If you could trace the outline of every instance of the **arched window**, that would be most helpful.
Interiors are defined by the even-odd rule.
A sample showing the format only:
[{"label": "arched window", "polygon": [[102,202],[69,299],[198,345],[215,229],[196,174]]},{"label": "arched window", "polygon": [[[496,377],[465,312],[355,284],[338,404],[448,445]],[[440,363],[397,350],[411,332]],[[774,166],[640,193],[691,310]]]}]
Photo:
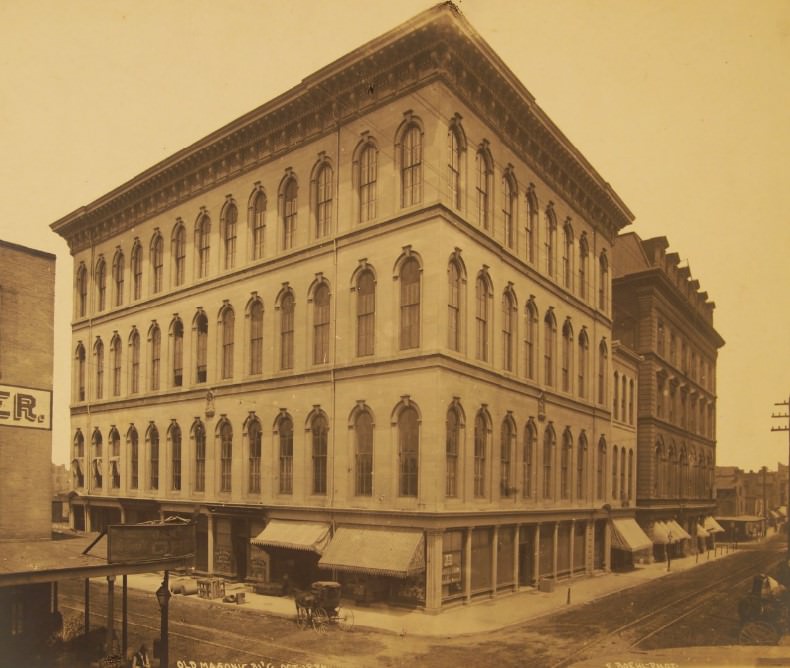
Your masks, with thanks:
[{"label": "arched window", "polygon": [[252,375],[258,375],[262,373],[263,359],[263,304],[259,299],[255,299],[250,305],[249,309],[250,331],[249,373]]},{"label": "arched window", "polygon": [[463,327],[461,315],[462,285],[462,270],[457,260],[452,259],[448,266],[448,284],[449,291],[448,304],[448,345],[450,349],[459,352],[461,348],[461,336]]},{"label": "arched window", "polygon": [[626,477],[626,452],[625,448],[621,448],[620,459],[620,486],[619,484],[620,497],[623,501],[627,498]]},{"label": "arched window", "polygon": [[476,416],[475,420],[474,439],[474,496],[480,498],[486,495],[487,442],[488,438],[488,423],[484,411],[479,411]]},{"label": "arched window", "polygon": [[173,322],[171,326],[173,341],[172,372],[172,382],[174,387],[181,387],[183,384],[183,372],[184,330],[182,321],[177,317]]},{"label": "arched window", "polygon": [[482,228],[488,230],[490,225],[491,187],[491,183],[493,174],[492,161],[487,150],[480,148],[476,155],[476,195],[477,223]]},{"label": "arched window", "polygon": [[175,287],[183,285],[185,280],[186,252],[186,230],[182,224],[178,223],[174,229],[172,237],[173,278],[173,283]]},{"label": "arched window", "polygon": [[627,419],[627,379],[624,374],[621,378],[622,387],[621,388],[621,403],[620,418],[624,423]]},{"label": "arched window", "polygon": [[355,495],[360,496],[372,496],[373,490],[373,423],[371,415],[368,410],[361,410],[356,415],[354,421],[355,453]]},{"label": "arched window", "polygon": [[120,489],[120,468],[119,464],[120,454],[120,436],[116,428],[112,427],[109,435],[110,451],[111,488],[116,489]]},{"label": "arched window", "polygon": [[618,412],[619,408],[618,393],[619,395],[619,373],[615,370],[613,378],[613,393],[612,412],[612,416],[614,420],[618,420],[619,416]]},{"label": "arched window", "polygon": [[123,305],[124,293],[125,258],[123,252],[119,249],[114,255],[112,268],[114,289],[114,305],[119,306]]},{"label": "arched window", "polygon": [[289,416],[284,415],[279,418],[277,427],[279,444],[279,494],[292,494],[293,490],[293,422]]},{"label": "arched window", "polygon": [[461,181],[462,167],[462,153],[464,149],[464,143],[458,127],[454,125],[449,128],[448,135],[448,172],[449,200],[452,207],[459,211],[462,207],[462,185]]},{"label": "arched window", "polygon": [[608,259],[605,250],[601,252],[599,259],[599,309],[605,311],[608,307],[609,281],[609,276]]},{"label": "arched window", "polygon": [[534,476],[535,478],[535,466],[537,431],[534,422],[530,419],[527,424],[524,433],[523,458],[522,464],[523,468],[522,476],[523,496],[526,500],[534,497],[535,491]]},{"label": "arched window", "polygon": [[606,400],[606,387],[608,358],[608,351],[606,343],[604,339],[602,339],[599,345],[599,349],[598,390],[598,404],[605,404]]},{"label": "arched window", "polygon": [[513,248],[515,244],[515,217],[516,185],[512,173],[508,172],[503,175],[502,185],[503,189],[502,214],[504,243],[509,248]]},{"label": "arched window", "polygon": [[225,420],[221,424],[219,431],[220,443],[221,447],[220,454],[220,492],[230,492],[232,488],[232,462],[233,440],[233,430],[229,421]]},{"label": "arched window", "polygon": [[222,310],[220,322],[222,333],[222,379],[229,379],[233,377],[234,341],[235,315],[233,309],[228,305]]},{"label": "arched window", "polygon": [[98,337],[94,346],[94,351],[96,376],[95,399],[103,399],[104,375],[104,349],[103,342]]},{"label": "arched window", "polygon": [[106,264],[103,258],[100,258],[96,266],[96,278],[97,300],[97,310],[100,312],[104,311],[106,307]]},{"label": "arched window", "polygon": [[[142,247],[139,242],[135,241],[132,249],[131,256],[132,292],[132,300],[140,300],[142,293]],[[153,249],[153,242],[152,245],[152,253],[151,260],[153,265],[154,260]],[[154,239],[161,238],[157,234]]]},{"label": "arched window", "polygon": [[556,335],[557,327],[552,308],[547,311],[544,321],[544,381],[547,386],[553,387],[555,383]]},{"label": "arched window", "polygon": [[407,349],[419,347],[420,343],[420,280],[421,282],[419,262],[413,257],[409,257],[403,262],[400,272],[400,321],[400,349]]},{"label": "arched window", "polygon": [[84,478],[83,465],[82,461],[85,455],[84,448],[84,437],[81,431],[78,429],[75,434],[73,446],[73,452],[72,469],[75,487],[80,488],[84,487]]},{"label": "arched window", "polygon": [[586,468],[587,454],[587,441],[586,436],[583,431],[578,438],[577,449],[577,458],[576,465],[577,481],[576,496],[577,500],[586,500],[587,488],[586,478],[587,472]]},{"label": "arched window", "polygon": [[412,123],[407,126],[402,134],[400,150],[401,168],[401,206],[406,207],[421,203],[422,199],[422,131],[416,124]]},{"label": "arched window", "polygon": [[80,263],[77,272],[76,285],[77,301],[77,317],[85,317],[87,312],[88,280],[88,273],[84,264]]},{"label": "arched window", "polygon": [[481,272],[478,276],[476,282],[476,356],[478,360],[485,361],[489,361],[489,351],[490,307],[491,295],[490,282],[486,274]]},{"label": "arched window", "polygon": [[634,454],[632,449],[629,449],[628,454],[628,463],[627,486],[627,497],[630,501],[633,497],[633,460]]},{"label": "arched window", "polygon": [[249,456],[248,491],[252,494],[259,494],[261,491],[261,467],[262,445],[262,432],[260,423],[257,417],[249,420],[247,427],[247,432]]},{"label": "arched window", "polygon": [[76,386],[76,391],[77,401],[81,402],[86,400],[86,352],[84,347],[81,343],[77,345],[76,354],[76,377],[77,381]]},{"label": "arched window", "polygon": [[399,491],[401,497],[416,497],[418,493],[419,461],[419,421],[417,411],[410,405],[401,410],[397,421],[399,450]]},{"label": "arched window", "polygon": [[538,312],[534,301],[531,300],[527,303],[525,317],[525,371],[526,377],[532,380],[537,380],[537,340]]},{"label": "arched window", "polygon": [[251,245],[251,258],[255,260],[263,259],[264,255],[265,216],[267,205],[267,199],[265,193],[262,189],[256,190],[251,198],[249,210],[249,221]]},{"label": "arched window", "polygon": [[103,455],[102,442],[102,436],[98,429],[94,429],[91,440],[92,452],[92,465],[93,485],[96,490],[101,490],[103,486],[103,474],[102,459]]},{"label": "arched window", "polygon": [[111,341],[112,367],[112,378],[113,396],[120,396],[121,392],[122,346],[119,335],[115,335]]},{"label": "arched window", "polygon": [[149,446],[149,464],[150,468],[149,487],[152,490],[157,490],[159,485],[159,432],[155,425],[151,424],[148,431],[147,438]]},{"label": "arched window", "polygon": [[130,346],[131,350],[130,359],[130,393],[137,394],[140,390],[140,337],[138,332],[135,328],[130,335]]},{"label": "arched window", "polygon": [[151,371],[150,378],[150,389],[154,391],[160,389],[160,373],[161,351],[161,334],[158,325],[154,324],[151,328],[149,333],[150,349],[150,367]]},{"label": "arched window", "polygon": [[566,429],[563,433],[562,449],[560,467],[560,495],[562,499],[569,499],[571,490],[572,480],[572,468],[573,438],[570,429]]},{"label": "arched window", "polygon": [[550,204],[545,213],[545,241],[546,271],[548,276],[552,278],[556,278],[556,260],[555,256],[556,250],[556,237],[557,223],[555,214],[553,208]]},{"label": "arched window", "polygon": [[197,315],[195,319],[195,335],[196,339],[195,354],[195,370],[197,383],[205,383],[207,379],[207,359],[208,351],[207,347],[208,329],[208,319],[205,313],[201,311]]},{"label": "arched window", "polygon": [[224,207],[221,217],[221,226],[223,234],[224,266],[225,270],[232,269],[235,265],[238,211],[236,205],[230,201]]},{"label": "arched window", "polygon": [[447,412],[446,421],[446,452],[445,456],[446,466],[446,478],[445,493],[447,497],[454,498],[458,496],[458,463],[460,440],[461,421],[459,410],[456,405],[451,405]]},{"label": "arched window", "polygon": [[605,499],[605,486],[606,464],[606,442],[602,435],[598,442],[597,457],[596,480],[596,499]]},{"label": "arched window", "polygon": [[297,221],[297,195],[298,191],[297,182],[293,176],[286,180],[282,190],[283,208],[282,214],[283,218],[283,228],[282,247],[284,251],[293,248]]},{"label": "arched window", "polygon": [[329,235],[332,226],[333,208],[333,171],[330,165],[325,161],[319,168],[316,174],[314,190],[315,206],[315,238],[323,238]]},{"label": "arched window", "polygon": [[316,414],[311,421],[312,449],[312,472],[313,494],[320,495],[326,494],[327,488],[327,467],[328,445],[328,427],[326,419],[322,414]]},{"label": "arched window", "polygon": [[294,359],[294,312],[295,304],[294,297],[291,291],[288,291],[283,294],[280,304],[280,366],[281,370],[293,369]]},{"label": "arched window", "polygon": [[171,489],[175,491],[181,490],[182,474],[182,437],[180,428],[175,421],[170,425],[168,437],[170,442],[171,462]]},{"label": "arched window", "polygon": [[357,339],[356,344],[358,356],[366,356],[374,354],[375,342],[375,278],[372,270],[366,269],[358,274],[356,285],[357,329]]},{"label": "arched window", "polygon": [[329,360],[330,324],[330,292],[327,283],[322,283],[316,287],[313,298],[313,364],[326,364]]},{"label": "arched window", "polygon": [[570,219],[565,222],[563,229],[563,253],[562,262],[563,284],[566,289],[572,292],[573,286],[573,231]]},{"label": "arched window", "polygon": [[516,307],[516,302],[512,290],[508,289],[503,293],[502,304],[502,344],[503,366],[504,370],[509,371],[513,371],[514,365],[514,348],[513,344],[515,331]]},{"label": "arched window", "polygon": [[210,248],[210,232],[211,224],[209,216],[204,214],[199,217],[196,227],[195,238],[197,273],[197,278],[204,278],[208,276],[209,272]]},{"label": "arched window", "polygon": [[[151,276],[152,280],[151,287],[152,294],[157,294],[161,292],[163,288],[163,268],[164,242],[162,236],[157,232],[152,240],[151,247]],[[138,246],[139,251],[139,274],[140,280],[135,282],[135,299],[139,299],[141,295],[141,289],[138,289],[138,285],[141,285],[142,271],[142,249]],[[138,268],[135,268],[135,276],[137,277]]]},{"label": "arched window", "polygon": [[512,496],[514,491],[512,466],[513,456],[513,444],[516,436],[512,418],[509,416],[503,420],[501,427],[500,450],[500,494],[503,498]]},{"label": "arched window", "polygon": [[536,256],[538,217],[538,201],[533,186],[530,185],[526,198],[527,208],[526,231],[526,258],[529,263],[534,264]]},{"label": "arched window", "polygon": [[131,426],[127,434],[127,442],[129,447],[130,465],[130,476],[129,480],[131,489],[138,489],[139,485],[139,437],[136,428]]},{"label": "arched window", "polygon": [[542,495],[544,499],[552,499],[554,491],[554,480],[553,482],[554,471],[553,467],[554,461],[554,454],[556,442],[556,436],[553,427],[549,424],[544,432],[543,449],[543,478]]},{"label": "arched window", "polygon": [[570,320],[566,319],[563,325],[562,333],[561,380],[562,390],[566,392],[571,392],[572,364],[573,338],[573,330]]},{"label": "arched window", "polygon": [[579,256],[578,277],[579,285],[578,289],[580,298],[585,301],[588,299],[588,269],[589,247],[586,232],[582,232],[579,241]]},{"label": "arched window", "polygon": [[362,149],[359,155],[359,222],[362,223],[375,219],[376,215],[376,195],[377,173],[377,150],[374,144],[369,142]]},{"label": "arched window", "polygon": [[206,455],[206,434],[204,425],[198,419],[193,426],[193,436],[195,444],[195,492],[201,492],[205,491]]},{"label": "arched window", "polygon": [[586,330],[582,327],[578,340],[578,391],[579,397],[584,398],[587,396],[588,392],[587,388],[588,382],[587,378],[589,365],[589,339]]},{"label": "arched window", "polygon": [[613,456],[611,462],[611,473],[612,477],[611,484],[611,492],[613,500],[618,498],[618,449],[616,445],[613,448]]}]

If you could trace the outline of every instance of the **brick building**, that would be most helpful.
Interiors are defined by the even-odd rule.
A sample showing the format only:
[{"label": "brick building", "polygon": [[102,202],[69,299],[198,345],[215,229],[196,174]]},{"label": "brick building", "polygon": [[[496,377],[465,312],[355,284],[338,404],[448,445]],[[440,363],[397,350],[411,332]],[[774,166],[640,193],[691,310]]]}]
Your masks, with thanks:
[{"label": "brick building", "polygon": [[[199,570],[246,579],[275,580],[286,574],[301,584],[333,571],[359,597],[405,602],[435,611],[448,603],[492,596],[549,579],[608,569],[612,527],[634,517],[634,505],[611,502],[634,494],[633,417],[620,424],[619,457],[613,457],[610,261],[615,236],[633,217],[608,184],[537,106],[533,97],[450,3],[438,5],[306,78],[302,83],[52,225],[69,243],[74,260],[72,429],[74,488],[72,523],[86,529],[177,514],[197,517]],[[623,360],[631,416],[632,354]]]}]

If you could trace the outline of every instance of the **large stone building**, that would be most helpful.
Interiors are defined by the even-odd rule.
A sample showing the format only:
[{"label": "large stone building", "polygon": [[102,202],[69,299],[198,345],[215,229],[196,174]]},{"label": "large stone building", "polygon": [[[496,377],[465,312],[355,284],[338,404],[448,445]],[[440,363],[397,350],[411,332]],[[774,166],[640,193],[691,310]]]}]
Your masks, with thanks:
[{"label": "large stone building", "polygon": [[[615,237],[633,216],[601,176],[544,114],[528,91],[450,3],[438,5],[306,78],[302,83],[52,225],[69,243],[74,260],[72,435],[73,523],[82,529],[176,514],[198,517],[198,569],[234,577],[275,580],[286,574],[302,583],[334,572],[356,596],[407,602],[435,611],[450,602],[486,597],[551,578],[607,569],[612,524],[635,513],[626,500],[635,494],[635,456],[612,457],[612,398],[611,255]],[[625,431],[633,426],[629,380]]]},{"label": "large stone building", "polygon": [[640,355],[637,409],[637,519],[658,546],[657,556],[666,549],[663,544],[669,542],[678,552],[697,549],[698,530],[716,511],[715,485],[716,423],[716,369],[717,351],[725,343],[713,326],[713,304],[675,252],[669,252],[666,237],[643,240],[631,232],[619,235],[615,242],[613,268],[614,336]]}]

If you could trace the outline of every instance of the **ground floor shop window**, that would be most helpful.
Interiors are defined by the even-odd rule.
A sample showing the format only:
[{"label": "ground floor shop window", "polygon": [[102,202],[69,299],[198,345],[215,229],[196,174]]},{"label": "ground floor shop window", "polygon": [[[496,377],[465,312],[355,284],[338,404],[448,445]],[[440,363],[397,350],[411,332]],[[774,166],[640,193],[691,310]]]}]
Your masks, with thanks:
[{"label": "ground floor shop window", "polygon": [[536,526],[532,525],[528,525],[519,527],[519,584],[523,586],[535,584],[534,573],[534,539]]},{"label": "ground floor shop window", "polygon": [[392,599],[396,602],[417,605],[423,605],[425,601],[425,571],[403,580],[394,578],[390,588]]},{"label": "ground floor shop window", "polygon": [[557,559],[557,571],[558,575],[568,575],[570,572],[570,561],[571,557],[570,550],[571,524],[567,522],[558,523]]},{"label": "ground floor shop window", "polygon": [[497,589],[503,589],[508,588],[514,585],[514,535],[516,527],[508,526],[498,528],[497,545]]},{"label": "ground floor shop window", "polygon": [[585,571],[586,539],[586,523],[582,522],[576,522],[574,526],[573,561],[573,572]]},{"label": "ground floor shop window", "polygon": [[472,533],[471,560],[471,593],[474,594],[491,591],[491,529],[487,527],[473,529]]},{"label": "ground floor shop window", "polygon": [[552,523],[540,525],[539,567],[540,571],[540,577],[554,577],[554,537],[555,525]]},{"label": "ground floor shop window", "polygon": [[464,595],[464,557],[465,533],[462,529],[461,530],[447,531],[443,534],[442,590],[442,599],[447,601]]}]

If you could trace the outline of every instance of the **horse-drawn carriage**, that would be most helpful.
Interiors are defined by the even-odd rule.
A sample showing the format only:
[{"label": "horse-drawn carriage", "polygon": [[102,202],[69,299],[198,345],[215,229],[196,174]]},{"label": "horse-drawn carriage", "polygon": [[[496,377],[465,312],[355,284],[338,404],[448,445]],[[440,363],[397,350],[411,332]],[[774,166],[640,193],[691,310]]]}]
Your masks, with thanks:
[{"label": "horse-drawn carriage", "polygon": [[354,621],[353,611],[341,607],[341,586],[338,582],[326,581],[312,582],[311,591],[297,593],[295,597],[297,626],[302,629],[310,627],[319,632],[326,632],[329,624],[336,624],[341,630],[348,631],[353,627]]},{"label": "horse-drawn carriage", "polygon": [[739,639],[741,644],[752,645],[768,645],[777,644],[782,636],[787,633],[790,623],[789,598],[787,588],[776,580],[764,574],[754,575],[751,591],[738,602],[738,612],[741,624]]}]

